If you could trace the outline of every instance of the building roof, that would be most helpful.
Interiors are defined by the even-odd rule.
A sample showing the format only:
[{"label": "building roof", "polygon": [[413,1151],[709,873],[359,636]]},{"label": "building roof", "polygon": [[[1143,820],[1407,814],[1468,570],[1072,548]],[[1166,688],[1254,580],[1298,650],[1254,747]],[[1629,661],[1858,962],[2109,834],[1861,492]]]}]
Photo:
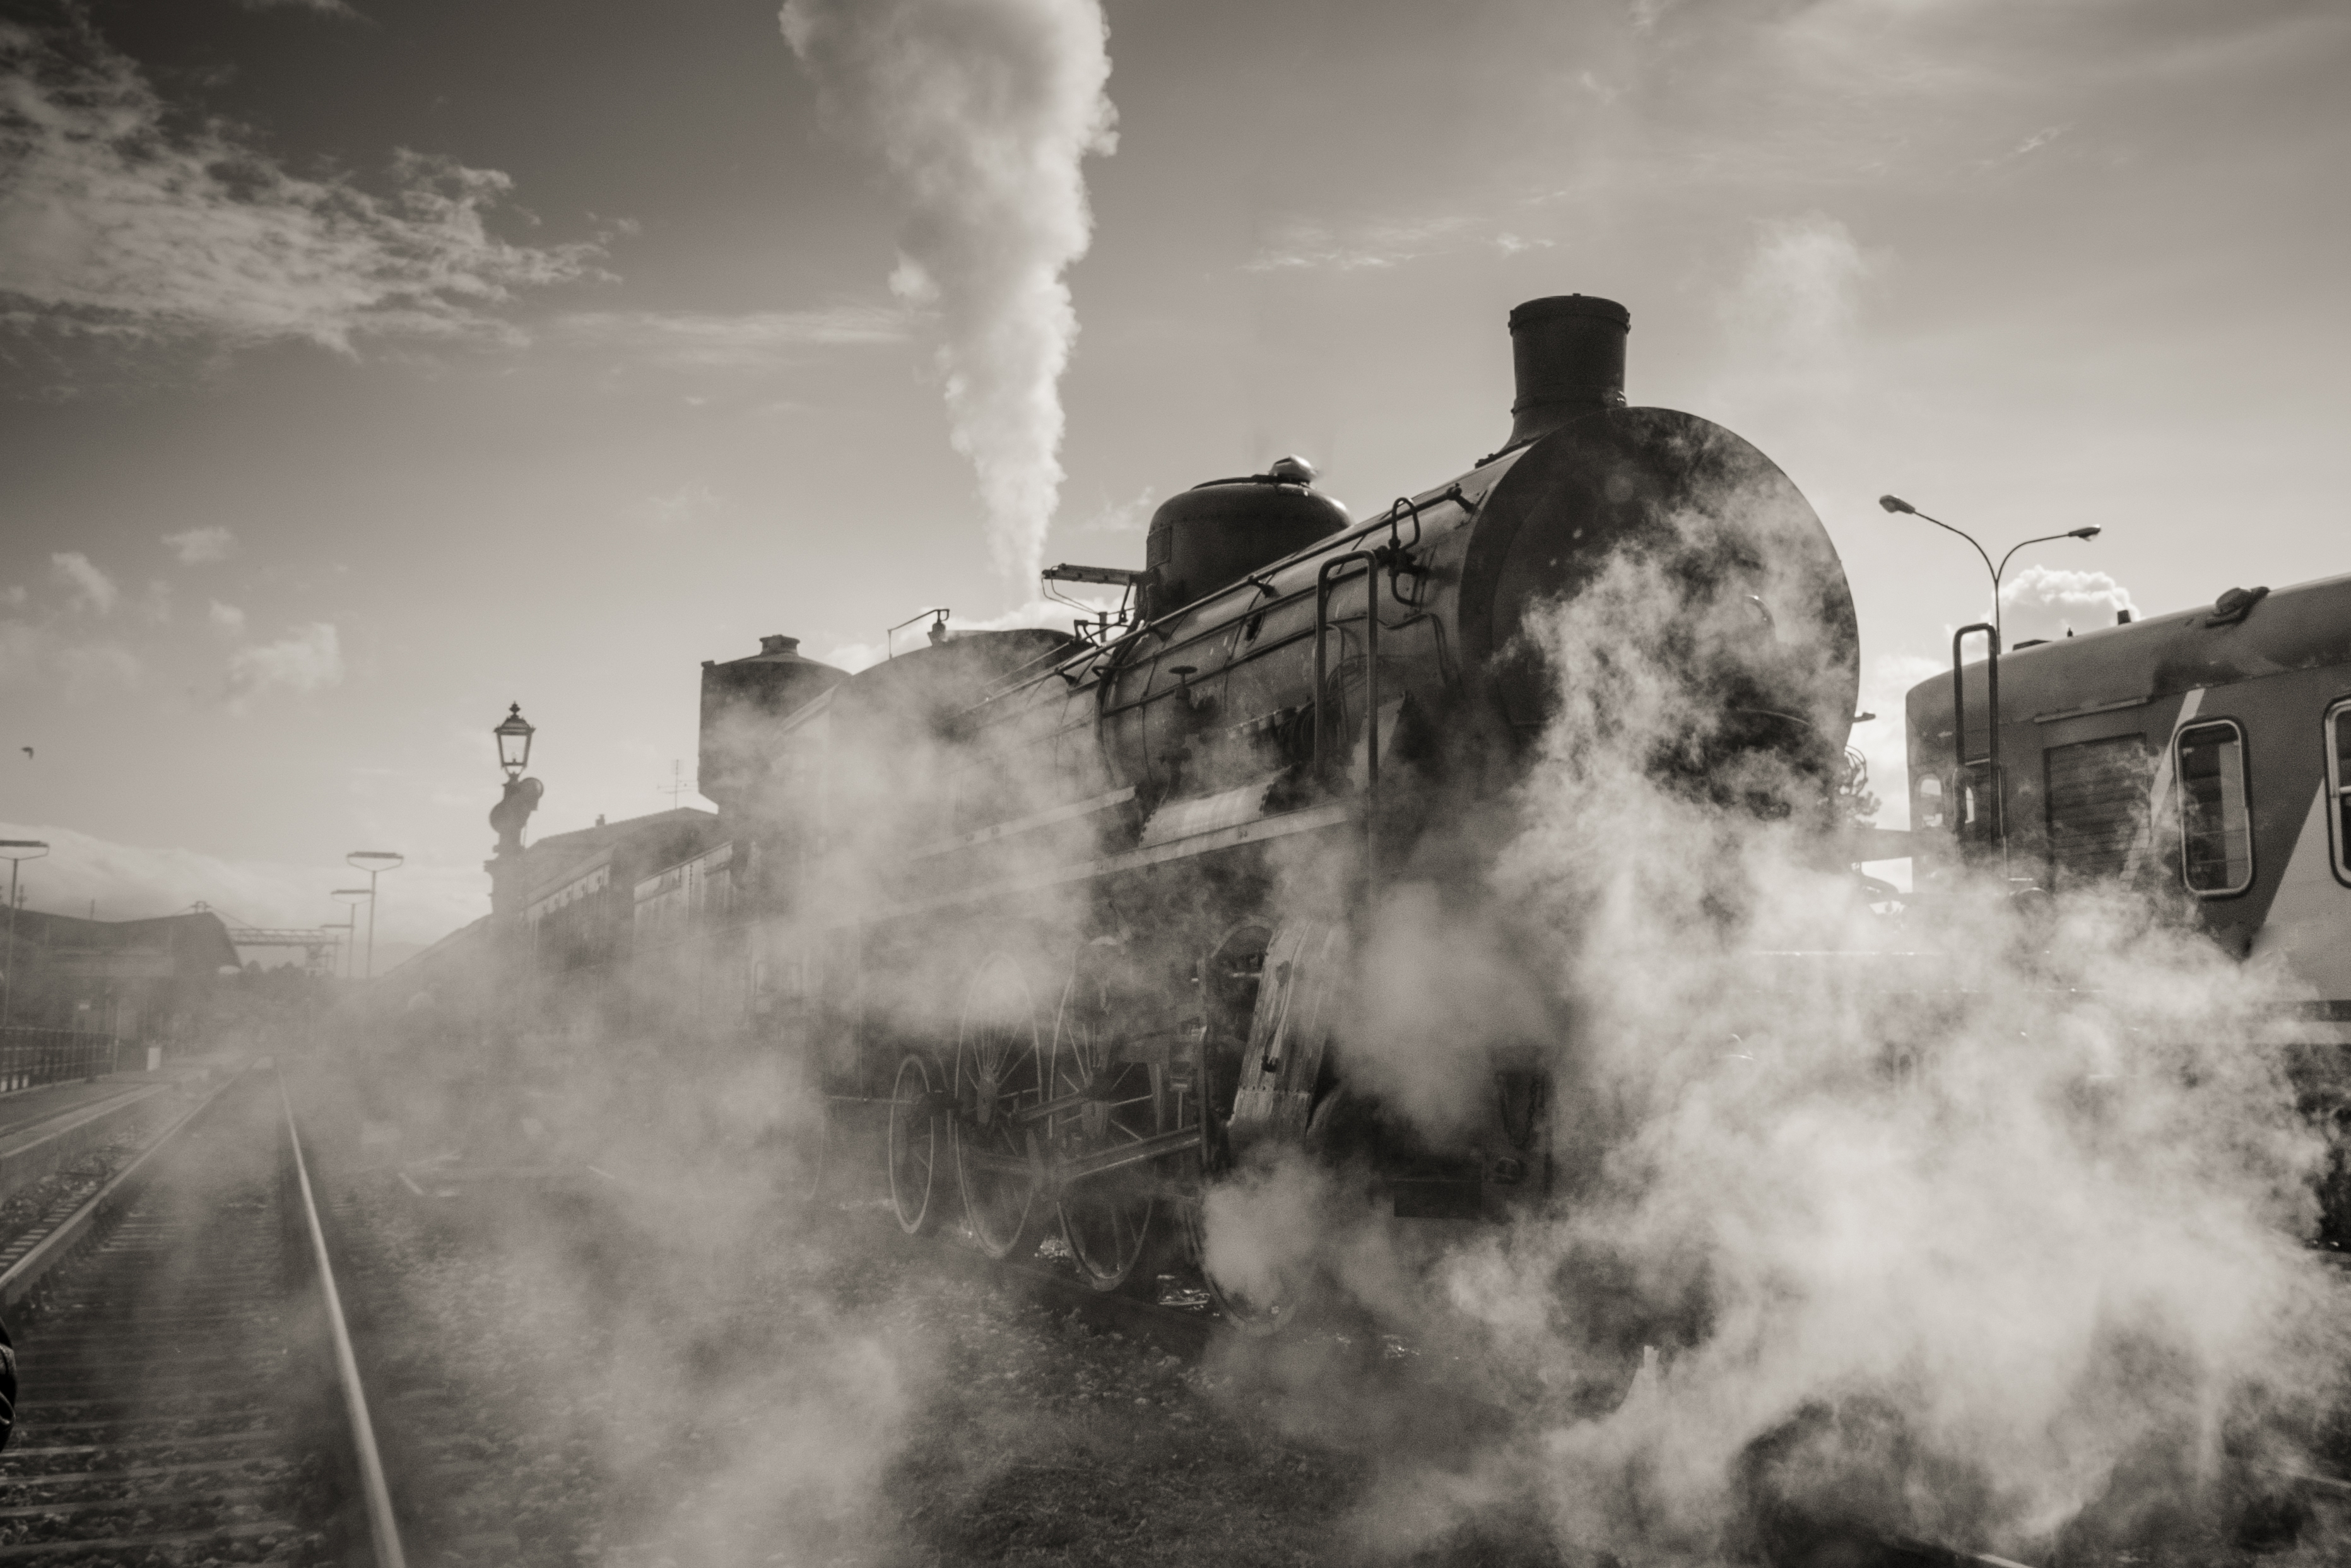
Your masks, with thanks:
[{"label": "building roof", "polygon": [[223,967],[240,967],[239,956],[225,923],[215,912],[203,911],[127,921],[99,921],[23,908],[15,915],[16,942],[21,946],[42,948],[51,961],[70,959],[87,962],[134,957],[164,961],[173,977],[192,977],[214,974]]},{"label": "building roof", "polygon": [[[528,845],[523,852],[520,883],[530,897],[561,881],[606,851],[632,847],[648,839],[667,839],[716,831],[718,819],[715,812],[694,808],[678,808],[544,837]],[[691,849],[669,858],[683,858]]]}]

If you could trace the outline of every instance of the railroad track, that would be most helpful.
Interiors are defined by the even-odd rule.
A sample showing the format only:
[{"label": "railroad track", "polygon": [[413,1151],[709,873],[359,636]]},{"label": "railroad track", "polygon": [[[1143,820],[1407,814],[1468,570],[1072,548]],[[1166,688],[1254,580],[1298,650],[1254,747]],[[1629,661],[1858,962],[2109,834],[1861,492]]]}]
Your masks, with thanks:
[{"label": "railroad track", "polygon": [[16,1443],[0,1461],[0,1563],[143,1563],[216,1556],[295,1564],[363,1563],[402,1568],[402,1555],[295,1119],[274,1071],[250,1070],[210,1095],[79,1207],[29,1238],[0,1280],[0,1300],[15,1312],[21,1385]]}]

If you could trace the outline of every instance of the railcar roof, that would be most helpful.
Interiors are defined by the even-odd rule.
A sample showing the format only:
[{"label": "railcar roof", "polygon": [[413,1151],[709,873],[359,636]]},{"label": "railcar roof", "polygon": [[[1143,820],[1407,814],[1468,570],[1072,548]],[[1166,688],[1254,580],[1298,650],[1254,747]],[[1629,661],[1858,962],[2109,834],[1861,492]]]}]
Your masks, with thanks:
[{"label": "railcar roof", "polygon": [[[2288,671],[2351,664],[2351,573],[2275,590],[2262,596],[2240,621],[2217,624],[2214,604],[2097,630],[2005,653],[2001,660],[2001,709],[2011,718],[2050,718],[2136,699],[2151,700],[2201,687],[2220,686]],[[1912,686],[1907,701],[1913,715],[1925,706],[1948,707],[1951,680],[1947,671]],[[1966,665],[1970,693],[1982,691],[1983,660]]]}]

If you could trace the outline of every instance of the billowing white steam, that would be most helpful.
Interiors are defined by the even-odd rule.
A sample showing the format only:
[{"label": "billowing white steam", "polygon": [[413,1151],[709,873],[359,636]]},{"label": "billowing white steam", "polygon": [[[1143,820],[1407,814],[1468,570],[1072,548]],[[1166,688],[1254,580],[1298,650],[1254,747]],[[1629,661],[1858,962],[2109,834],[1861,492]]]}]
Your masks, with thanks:
[{"label": "billowing white steam", "polygon": [[1952,887],[1887,930],[1799,806],[1809,787],[1769,758],[1661,769],[1717,712],[1699,670],[1765,657],[1803,670],[1802,618],[1775,612],[1780,649],[1758,648],[1745,593],[1785,605],[1790,584],[1732,578],[1700,595],[1665,555],[1624,557],[1537,631],[1563,689],[1541,761],[1519,794],[1520,829],[1468,921],[1401,871],[1370,931],[1372,1013],[1344,1035],[1350,1072],[1432,1136],[1447,1137],[1493,1088],[1489,1045],[1525,1036],[1542,1011],[1491,962],[1507,930],[1564,1005],[1554,1036],[1565,1049],[1554,1125],[1565,1193],[1551,1210],[1463,1241],[1366,1218],[1363,1201],[1298,1163],[1251,1175],[1209,1200],[1207,1260],[1247,1284],[1313,1278],[1462,1352],[1527,1403],[1516,1441],[1385,1489],[1360,1526],[1387,1547],[1419,1545],[1510,1492],[1538,1498],[1558,1542],[1660,1565],[1771,1554],[1798,1526],[1910,1535],[2041,1558],[2095,1541],[2141,1542],[2225,1528],[2232,1509],[2308,1453],[2345,1382],[2344,1290],[2300,1245],[2325,1147],[2296,1111],[2277,1005],[2297,995],[2286,976],[2227,956],[2158,891],[2087,887],[2019,904],[1995,875]]},{"label": "billowing white steam", "polygon": [[955,446],[974,464],[997,567],[1016,581],[1033,580],[1063,475],[1057,456],[1065,423],[1057,387],[1078,329],[1064,271],[1088,250],[1092,226],[1081,165],[1084,156],[1114,151],[1114,111],[1104,91],[1109,71],[1106,22],[1097,0],[788,0],[780,15],[785,37],[819,85],[827,111],[879,151],[911,210],[892,289],[911,304],[936,308],[944,335],[938,352]]}]

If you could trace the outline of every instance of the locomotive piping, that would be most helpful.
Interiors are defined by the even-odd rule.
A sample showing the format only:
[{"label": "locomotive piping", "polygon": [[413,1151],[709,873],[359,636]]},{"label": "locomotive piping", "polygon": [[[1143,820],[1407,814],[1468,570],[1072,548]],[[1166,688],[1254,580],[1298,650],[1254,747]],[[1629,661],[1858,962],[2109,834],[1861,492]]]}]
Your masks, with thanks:
[{"label": "locomotive piping", "polygon": [[[1189,644],[1174,643],[1161,628],[1163,623],[1196,606],[1249,586],[1259,597],[1273,592],[1273,600],[1259,609],[1269,609],[1310,597],[1312,590],[1303,587],[1285,594],[1270,585],[1270,575],[1283,566],[1310,558],[1323,549],[1335,549],[1358,542],[1383,528],[1393,528],[1405,514],[1393,508],[1264,567],[1249,577],[1212,591],[1197,600],[1135,625],[1108,643],[1092,644],[1076,651],[1048,670],[989,695],[987,701],[1000,700],[1051,674],[1065,674],[1071,665],[1120,653],[1135,639],[1146,633],[1158,635],[1173,648]],[[1466,517],[1474,513],[1487,492],[1468,493],[1456,481],[1400,501],[1417,525],[1420,512],[1448,500],[1458,506]],[[1489,456],[1475,466],[1481,469],[1496,459]],[[1154,699],[1144,696],[1128,707]]]}]

